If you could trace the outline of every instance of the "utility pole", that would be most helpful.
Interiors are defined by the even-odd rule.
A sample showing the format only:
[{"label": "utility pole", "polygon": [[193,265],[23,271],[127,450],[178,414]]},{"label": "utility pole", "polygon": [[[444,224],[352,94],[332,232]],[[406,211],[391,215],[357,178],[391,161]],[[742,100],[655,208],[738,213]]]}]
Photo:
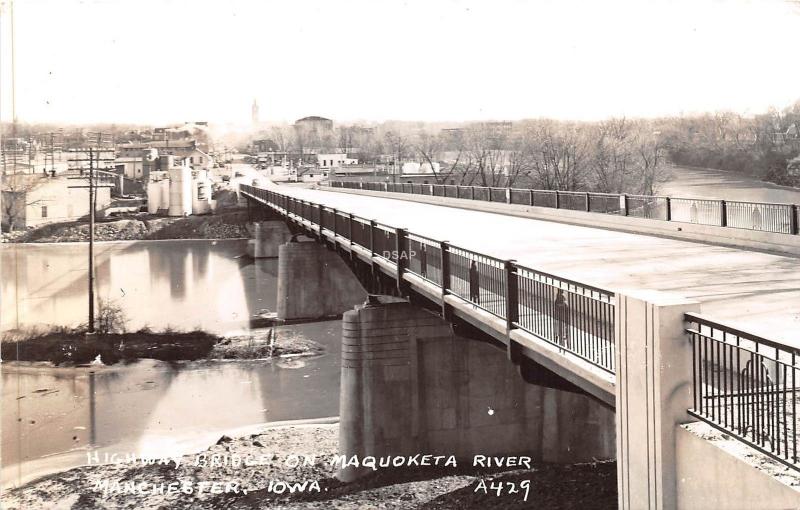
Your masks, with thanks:
[{"label": "utility pole", "polygon": [[[97,187],[113,187],[113,184],[99,184],[95,183],[95,160],[97,163],[98,174],[100,170],[100,161],[111,161],[111,158],[105,158],[101,159],[100,154],[101,150],[99,147],[95,155],[95,148],[89,147],[88,152],[88,159],[72,159],[73,162],[88,162],[88,185],[69,186],[69,188],[88,189],[89,209],[89,237],[88,260],[88,334],[95,334],[95,329],[94,282],[95,278],[94,273],[94,239]],[[81,176],[73,177],[68,177],[71,179],[83,179],[83,169],[81,166]],[[102,138],[98,136],[98,142]]]}]

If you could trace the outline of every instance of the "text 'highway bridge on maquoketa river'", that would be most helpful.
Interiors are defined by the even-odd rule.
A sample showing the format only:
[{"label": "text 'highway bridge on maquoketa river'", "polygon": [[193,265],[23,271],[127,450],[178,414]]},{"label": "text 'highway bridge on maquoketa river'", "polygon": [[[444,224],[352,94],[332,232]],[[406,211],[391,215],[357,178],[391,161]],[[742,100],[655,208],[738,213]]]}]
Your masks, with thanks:
[{"label": "text 'highway bridge on maquoketa river'", "polygon": [[[344,304],[340,410],[340,448],[343,455],[376,456],[430,453],[462,456],[528,453],[543,461],[572,462],[617,459],[619,508],[800,508],[800,464],[798,446],[800,381],[800,241],[797,206],[788,205],[440,185],[339,182],[320,188],[267,184],[239,186],[250,213],[263,219],[256,232],[256,250],[279,250],[279,316],[302,316],[306,304],[325,310]],[[305,234],[310,240],[267,247],[286,226],[292,234]],[[342,469],[341,478],[354,479],[365,473],[353,466]]]}]

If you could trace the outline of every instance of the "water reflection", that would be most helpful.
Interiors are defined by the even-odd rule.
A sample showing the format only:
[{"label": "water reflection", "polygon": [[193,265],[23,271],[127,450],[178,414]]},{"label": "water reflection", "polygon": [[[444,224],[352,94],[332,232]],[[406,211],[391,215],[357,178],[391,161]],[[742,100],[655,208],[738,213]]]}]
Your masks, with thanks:
[{"label": "water reflection", "polygon": [[[101,367],[92,374],[89,368],[57,368],[2,365],[2,486],[9,487],[48,473],[85,464],[87,449],[110,453],[175,454],[201,449],[217,439],[224,430],[271,421],[338,416],[340,337],[339,321],[287,326],[283,330],[323,343],[327,354],[312,359],[275,361],[168,363],[145,360],[125,366]],[[249,329],[253,314],[276,309],[277,259],[244,260],[245,240],[98,243],[96,250],[97,293],[100,298],[117,302],[127,315],[129,330],[142,327],[188,329],[199,327],[218,334]],[[3,307],[0,322],[1,330],[54,325],[72,326],[86,321],[86,246],[82,244],[6,245],[0,246],[0,299]]]},{"label": "water reflection", "polygon": [[338,416],[339,355],[340,322],[330,322],[291,326],[292,333],[314,339],[326,346],[326,355],[309,359],[268,361],[167,363],[153,360],[144,360],[124,366],[114,366],[93,370],[83,368],[2,367],[2,445],[3,457],[2,482],[4,487],[19,484],[46,473],[85,464],[87,451],[152,455],[180,454],[199,449],[215,441],[222,432],[230,429],[272,421]]},{"label": "water reflection", "polygon": [[[274,310],[277,261],[273,259],[246,263],[240,257],[245,248],[245,242],[240,240],[214,242],[200,241],[180,241],[123,243],[98,243],[96,262],[97,288],[98,298],[112,300],[122,306],[129,319],[129,327],[135,329],[147,325],[154,328],[172,327],[179,329],[201,328],[219,333],[246,328],[251,315],[265,308]],[[28,326],[60,325],[73,326],[86,321],[86,246],[82,244],[56,245],[5,245],[0,248],[0,265],[2,272],[0,295],[4,304],[0,329],[7,330]]]}]

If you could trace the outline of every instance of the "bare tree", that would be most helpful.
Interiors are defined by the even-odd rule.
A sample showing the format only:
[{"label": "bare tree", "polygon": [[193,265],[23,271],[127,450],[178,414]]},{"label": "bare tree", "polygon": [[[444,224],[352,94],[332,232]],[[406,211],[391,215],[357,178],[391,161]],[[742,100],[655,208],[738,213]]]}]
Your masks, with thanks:
[{"label": "bare tree", "polygon": [[277,146],[280,152],[285,152],[288,150],[291,138],[291,134],[287,132],[287,128],[282,126],[280,127],[276,126],[271,129],[271,133],[272,139]]},{"label": "bare tree", "polygon": [[22,221],[25,217],[26,210],[29,206],[33,206],[42,202],[41,199],[36,198],[35,190],[43,184],[45,178],[37,174],[27,174],[17,173],[3,176],[2,191],[2,216],[10,231],[14,230],[22,226]]},{"label": "bare tree", "polygon": [[536,186],[542,188],[568,191],[581,189],[585,185],[586,177],[587,143],[586,128],[580,125],[568,124],[557,124],[551,121],[544,121],[533,127],[535,156],[531,161],[532,175],[536,180]]},{"label": "bare tree", "polygon": [[410,145],[407,137],[390,130],[384,134],[384,148],[393,158],[396,166],[395,173],[400,174],[399,166],[410,150]]},{"label": "bare tree", "polygon": [[352,152],[354,137],[352,128],[348,126],[338,126],[337,129],[338,143],[338,147],[342,149],[344,153],[348,153]]},{"label": "bare tree", "polygon": [[467,130],[465,138],[466,149],[469,153],[471,162],[480,185],[495,187],[504,183],[506,175],[506,162],[505,145],[507,136],[504,131],[496,129],[485,123],[471,125]]}]

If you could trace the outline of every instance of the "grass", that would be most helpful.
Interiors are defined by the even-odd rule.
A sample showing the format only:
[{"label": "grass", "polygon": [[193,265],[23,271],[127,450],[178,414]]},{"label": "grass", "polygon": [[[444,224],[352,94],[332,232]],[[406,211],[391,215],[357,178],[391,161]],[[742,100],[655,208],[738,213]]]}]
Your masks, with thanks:
[{"label": "grass", "polygon": [[45,332],[33,331],[14,336],[5,335],[0,344],[0,351],[4,360],[21,361],[48,361],[58,365],[77,365],[89,363],[99,355],[105,364],[111,364],[123,361],[131,361],[141,358],[150,358],[166,361],[193,360],[205,358],[222,338],[202,331],[179,332],[170,330],[155,333],[147,327],[134,332],[104,333],[87,334],[86,328],[55,328]]}]

